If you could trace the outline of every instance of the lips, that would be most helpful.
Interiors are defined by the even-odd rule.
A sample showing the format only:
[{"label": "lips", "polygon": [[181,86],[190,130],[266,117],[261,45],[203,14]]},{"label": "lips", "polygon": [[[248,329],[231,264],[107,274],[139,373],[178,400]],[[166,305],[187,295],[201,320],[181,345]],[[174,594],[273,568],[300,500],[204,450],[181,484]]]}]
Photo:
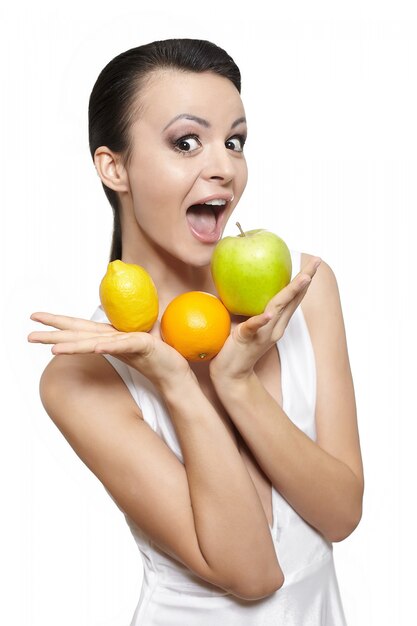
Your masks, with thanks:
[{"label": "lips", "polygon": [[193,205],[187,210],[186,216],[189,227],[194,237],[205,243],[213,243],[218,241],[221,236],[225,213],[225,209],[230,205],[230,201],[223,205],[207,205],[200,203]]},{"label": "lips", "polygon": [[[186,216],[188,225],[193,236],[200,241],[207,243],[215,243],[220,239],[225,219],[226,211],[235,197],[232,192],[224,192],[213,193],[209,196],[198,200],[187,209]],[[226,204],[204,204],[218,201],[223,200]]]}]

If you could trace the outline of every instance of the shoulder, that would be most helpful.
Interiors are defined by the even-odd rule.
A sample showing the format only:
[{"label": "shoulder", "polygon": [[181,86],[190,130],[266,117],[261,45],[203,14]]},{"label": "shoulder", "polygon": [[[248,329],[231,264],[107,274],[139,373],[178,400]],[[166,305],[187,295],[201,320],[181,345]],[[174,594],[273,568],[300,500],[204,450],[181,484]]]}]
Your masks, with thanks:
[{"label": "shoulder", "polygon": [[[322,261],[313,277],[305,295],[300,304],[307,325],[315,356],[318,376],[329,384],[333,381],[334,388],[343,383],[346,387],[352,388],[352,383],[348,351],[346,330],[339,288],[335,273],[328,263],[321,257]],[[307,264],[312,255],[302,253],[301,268]],[[340,387],[339,399],[344,392]]]},{"label": "shoulder", "polygon": [[45,368],[41,376],[39,387],[39,391],[42,403],[46,411],[53,421],[58,421],[61,407],[69,405],[75,409],[81,404],[90,403],[94,405],[100,405],[104,402],[121,404],[128,410],[141,418],[141,412],[122,379],[117,372],[104,356],[96,354],[81,354],[65,355],[55,355]]},{"label": "shoulder", "polygon": [[[340,294],[335,273],[330,265],[321,257],[322,260],[301,303],[302,310],[309,325],[320,319],[324,311],[330,312],[330,308],[341,310]],[[301,271],[315,255],[301,252]]]}]

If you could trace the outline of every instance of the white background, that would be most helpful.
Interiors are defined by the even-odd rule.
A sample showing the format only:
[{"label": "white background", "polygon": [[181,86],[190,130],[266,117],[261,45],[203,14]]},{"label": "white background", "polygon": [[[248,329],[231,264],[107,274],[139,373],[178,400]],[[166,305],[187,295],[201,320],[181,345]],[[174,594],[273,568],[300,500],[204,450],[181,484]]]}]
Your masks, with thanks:
[{"label": "white background", "polygon": [[[409,626],[415,614],[416,533],[415,529],[416,341],[414,246],[416,231],[410,216],[416,211],[417,125],[417,24],[411,1],[278,1],[273,15],[269,3],[255,2],[248,9],[241,1],[111,2],[91,0],[79,8],[46,0],[1,9],[1,165],[2,341],[0,469],[1,483],[1,622],[10,626],[128,626],[138,599],[142,575],[139,554],[124,518],[95,476],[83,464],[43,410],[38,393],[39,376],[51,357],[50,347],[26,343],[27,334],[42,327],[28,319],[32,312],[42,310],[89,318],[98,304],[98,285],[107,267],[113,218],[88,150],[87,119],[88,96],[101,69],[120,52],[156,39],[187,37],[209,39],[226,49],[242,69],[242,97],[250,126],[246,150],[250,174],[248,186],[235,214],[245,229],[266,227],[280,235],[291,248],[322,257],[333,268],[339,284],[356,395],[366,485],[362,522],[351,536],[334,546],[336,569],[349,626]],[[233,218],[224,234],[236,233]]]}]

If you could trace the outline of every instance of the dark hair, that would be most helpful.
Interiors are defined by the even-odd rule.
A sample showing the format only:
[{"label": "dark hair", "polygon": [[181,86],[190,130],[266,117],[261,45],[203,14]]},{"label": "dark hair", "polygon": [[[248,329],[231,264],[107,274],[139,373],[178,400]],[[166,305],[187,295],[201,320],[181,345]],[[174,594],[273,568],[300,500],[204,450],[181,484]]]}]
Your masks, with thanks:
[{"label": "dark hair", "polygon": [[[151,72],[164,68],[171,68],[184,71],[199,72],[211,71],[228,78],[241,93],[241,80],[239,68],[225,50],[206,40],[190,39],[168,39],[153,42],[127,50],[111,60],[100,73],[94,85],[89,99],[88,118],[89,145],[92,159],[97,148],[104,145],[113,151],[120,154],[124,165],[129,162],[132,152],[130,129],[139,111],[135,104],[139,90],[143,87]],[[122,258],[122,248],[119,197],[117,193],[102,183],[104,191],[112,207],[114,219],[110,261]]]}]

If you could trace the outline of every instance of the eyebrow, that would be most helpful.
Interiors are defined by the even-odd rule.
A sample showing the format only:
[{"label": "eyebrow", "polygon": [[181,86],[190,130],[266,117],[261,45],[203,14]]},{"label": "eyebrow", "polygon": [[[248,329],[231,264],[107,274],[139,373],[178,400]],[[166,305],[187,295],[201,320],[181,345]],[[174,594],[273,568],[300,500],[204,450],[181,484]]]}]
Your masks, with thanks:
[{"label": "eyebrow", "polygon": [[[211,124],[206,120],[197,116],[190,114],[186,113],[182,113],[173,118],[168,124],[164,127],[163,132],[171,125],[176,121],[180,119],[186,119],[194,121],[203,126],[207,128],[211,128]],[[231,126],[232,129],[241,123],[246,123],[246,117],[240,117],[233,122]]]}]

